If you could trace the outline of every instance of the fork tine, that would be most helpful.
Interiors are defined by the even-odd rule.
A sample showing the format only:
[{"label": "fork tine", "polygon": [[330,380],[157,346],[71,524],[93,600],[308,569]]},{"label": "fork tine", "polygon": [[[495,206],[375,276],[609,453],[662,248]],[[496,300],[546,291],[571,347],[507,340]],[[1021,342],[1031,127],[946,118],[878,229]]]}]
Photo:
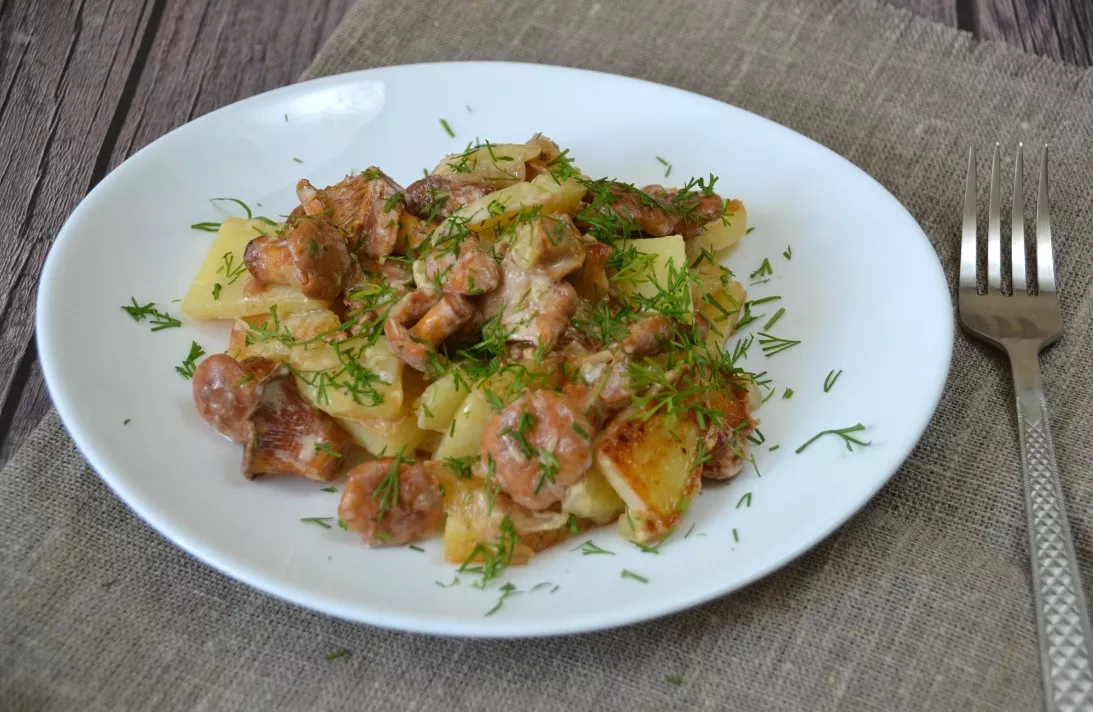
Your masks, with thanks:
[{"label": "fork tine", "polygon": [[1037,206],[1036,229],[1036,247],[1038,292],[1042,294],[1047,293],[1053,294],[1056,290],[1051,240],[1050,219],[1050,206],[1048,188],[1048,159],[1049,155],[1048,146],[1045,144],[1042,152],[1040,170]]},{"label": "fork tine", "polygon": [[991,170],[988,221],[987,262],[987,292],[1001,291],[1001,283],[1002,279],[1001,270],[1000,205],[1000,147],[997,142],[994,148]]},{"label": "fork tine", "polygon": [[1015,159],[1014,185],[1012,199],[1011,234],[1011,270],[1013,285],[1012,294],[1027,293],[1027,281],[1026,258],[1024,238],[1024,224],[1023,201],[1024,196],[1023,181],[1023,144],[1019,142]]},{"label": "fork tine", "polygon": [[970,290],[974,293],[977,289],[976,228],[976,153],[973,145],[969,150],[962,232],[959,285],[961,290]]}]

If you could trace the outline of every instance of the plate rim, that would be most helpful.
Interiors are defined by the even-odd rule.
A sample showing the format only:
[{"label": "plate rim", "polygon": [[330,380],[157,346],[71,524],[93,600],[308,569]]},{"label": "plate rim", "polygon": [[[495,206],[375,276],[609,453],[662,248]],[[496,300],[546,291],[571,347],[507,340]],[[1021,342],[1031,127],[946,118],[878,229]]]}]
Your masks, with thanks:
[{"label": "plate rim", "polygon": [[59,386],[61,365],[53,360],[56,350],[49,327],[52,313],[50,302],[59,249],[74,239],[71,227],[92,204],[97,193],[105,191],[124,174],[123,167],[140,159],[170,136],[173,140],[220,116],[277,94],[305,93],[327,87],[373,80],[384,71],[441,67],[507,67],[519,71],[577,73],[625,83],[634,82],[718,105],[814,145],[829,158],[843,163],[890,198],[910,225],[914,226],[933,258],[928,263],[945,288],[946,300],[951,305],[952,299],[939,255],[920,224],[895,195],[861,167],[816,140],[768,118],[704,94],[643,79],[594,70],[558,65],[500,61],[451,61],[387,65],[315,78],[264,91],[218,108],[161,135],[117,166],[83,197],[56,234],[41,271],[35,302],[35,339],[44,382],[65,429],[94,472],[126,506],[154,531],[194,558],[235,581],[303,609],[385,629],[435,636],[498,639],[549,637],[606,630],[662,618],[736,592],[776,572],[820,544],[861,511],[896,474],[923,437],[935,415],[948,382],[955,345],[955,325],[949,312],[943,326],[944,362],[921,422],[914,422],[915,435],[894,460],[890,470],[863,491],[863,496],[808,542],[758,568],[754,572],[726,587],[718,587],[645,605],[641,612],[572,614],[563,618],[521,619],[510,623],[499,619],[484,626],[481,619],[436,619],[361,605],[348,606],[315,591],[285,583],[222,552],[198,544],[153,505],[142,500],[107,466],[91,439],[68,423],[77,421],[76,408]]}]

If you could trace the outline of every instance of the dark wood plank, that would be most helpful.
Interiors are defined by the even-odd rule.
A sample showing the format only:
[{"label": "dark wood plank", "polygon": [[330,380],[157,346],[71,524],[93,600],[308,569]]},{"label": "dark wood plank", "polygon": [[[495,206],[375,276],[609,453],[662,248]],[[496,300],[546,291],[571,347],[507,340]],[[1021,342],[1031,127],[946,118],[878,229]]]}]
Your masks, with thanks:
[{"label": "dark wood plank", "polygon": [[10,137],[0,143],[0,221],[0,273],[0,435],[7,432],[17,416],[22,393],[40,393],[40,387],[25,387],[33,372],[34,353],[31,343],[36,285],[41,265],[57,230],[94,181],[100,153],[116,125],[115,119],[124,103],[126,87],[139,67],[142,45],[162,0],[76,0],[41,3],[33,0],[7,0],[0,15],[0,36],[5,40],[0,58],[0,136]]},{"label": "dark wood plank", "polygon": [[33,304],[38,274],[54,235],[73,208],[95,183],[139,148],[198,115],[253,94],[294,81],[306,67],[353,0],[324,0],[320,2],[233,0],[129,0],[37,3],[32,0],[8,0],[0,9],[0,36],[11,39],[0,56],[0,135],[24,137],[19,141],[0,141],[0,205],[6,206],[0,217],[0,307],[0,461],[2,465],[49,407],[33,344]]},{"label": "dark wood plank", "polygon": [[293,82],[308,65],[351,4],[353,0],[322,0],[318,2],[233,0],[187,0],[168,8],[146,71],[141,75],[133,105],[110,161],[111,169],[143,146],[176,127],[204,113],[246,97]]},{"label": "dark wood plank", "polygon": [[1086,0],[974,0],[974,33],[981,39],[1006,41],[1031,53],[1058,59],[1081,66],[1093,66],[1093,2]]}]

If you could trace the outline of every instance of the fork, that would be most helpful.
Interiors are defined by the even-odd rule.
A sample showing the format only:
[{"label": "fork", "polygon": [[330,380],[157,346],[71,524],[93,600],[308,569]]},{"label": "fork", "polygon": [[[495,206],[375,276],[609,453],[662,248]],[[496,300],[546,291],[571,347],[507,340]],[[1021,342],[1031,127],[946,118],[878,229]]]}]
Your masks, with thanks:
[{"label": "fork", "polygon": [[[976,156],[974,146],[970,149],[964,207],[959,284],[959,312],[964,327],[974,335],[1006,352],[1010,358],[1015,390],[1034,593],[1046,707],[1049,712],[1093,711],[1093,636],[1082,589],[1050,432],[1038,358],[1039,352],[1059,338],[1062,324],[1053,265],[1050,229],[1048,187],[1048,149],[1045,144],[1041,157],[1036,215],[1035,262],[1027,266],[1024,231],[1023,146],[1017,146],[1012,204],[1011,270],[1012,286],[1006,294],[1002,271],[999,174],[1000,150],[996,143],[992,161],[988,219],[985,292],[979,293],[976,227]],[[1030,289],[1028,274],[1036,274],[1036,289]]]}]

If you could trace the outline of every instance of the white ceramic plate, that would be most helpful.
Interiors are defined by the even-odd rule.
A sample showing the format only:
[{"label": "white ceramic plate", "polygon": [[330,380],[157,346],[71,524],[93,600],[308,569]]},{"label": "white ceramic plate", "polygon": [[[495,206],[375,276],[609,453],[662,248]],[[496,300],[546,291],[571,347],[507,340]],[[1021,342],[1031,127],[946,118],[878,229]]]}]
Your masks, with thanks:
[{"label": "white ceramic plate", "polygon": [[[234,104],[177,129],[129,159],[91,192],[61,230],[44,269],[38,298],[38,342],[46,382],[67,428],[96,471],[133,510],[177,545],[234,578],[299,605],[369,624],[435,634],[502,637],[572,633],[626,624],[677,611],[735,590],[785,564],[824,538],[870,499],[905,459],[933,413],[946,377],[952,346],[952,316],[945,280],[928,240],[906,210],[874,180],[831,151],[775,123],[702,96],[637,80],[564,68],[500,63],[452,63],[375,69],[290,86]],[[195,339],[211,352],[227,348],[227,326],[204,323],[154,333],[119,310],[133,296],[174,312],[214,236],[188,228],[189,224],[226,217],[233,205],[208,201],[213,196],[240,197],[263,214],[285,214],[295,205],[294,184],[304,175],[320,186],[375,163],[406,185],[446,153],[459,151],[474,137],[520,142],[539,130],[561,143],[588,174],[647,184],[715,173],[720,194],[744,200],[754,229],[728,262],[744,279],[768,257],[774,270],[769,282],[749,288],[751,299],[780,294],[783,300],[755,309],[769,316],[781,305],[787,309],[772,331],[803,343],[768,359],[755,344],[744,365],[771,375],[778,392],[758,413],[766,443],[754,449],[761,478],[750,468],[726,486],[707,488],[659,555],[644,554],[606,527],[590,538],[616,555],[584,556],[564,545],[503,576],[525,592],[542,581],[553,585],[509,598],[500,612],[484,617],[498,599],[497,582],[484,592],[463,583],[448,589],[456,568],[443,561],[439,539],[414,549],[369,550],[344,531],[302,524],[301,517],[334,516],[338,498],[310,482],[271,478],[248,483],[239,473],[240,450],[207,427],[192,407],[189,384],[173,371]],[[873,445],[849,453],[837,437],[824,437],[798,456],[793,451],[815,433],[860,422]],[[834,368],[844,371],[830,393],[823,393],[824,377]],[[620,576],[624,567],[649,579],[647,584]],[[525,86],[548,100],[522,100]],[[447,136],[438,119],[447,119],[458,137]],[[673,164],[668,180],[657,155]]]}]

